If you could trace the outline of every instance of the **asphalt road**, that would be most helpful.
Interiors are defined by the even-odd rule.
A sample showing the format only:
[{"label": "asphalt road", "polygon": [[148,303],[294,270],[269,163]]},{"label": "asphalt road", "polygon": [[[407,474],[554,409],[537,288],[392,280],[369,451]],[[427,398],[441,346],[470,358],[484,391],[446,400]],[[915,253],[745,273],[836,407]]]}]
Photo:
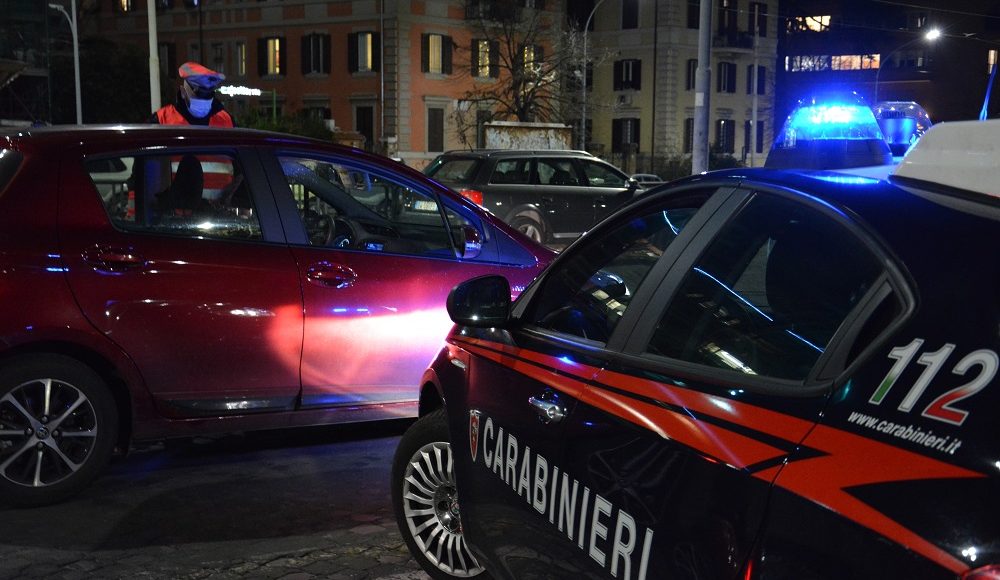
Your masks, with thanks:
[{"label": "asphalt road", "polygon": [[313,578],[391,580],[418,580],[428,578],[411,558],[394,524],[389,493],[389,474],[392,455],[408,420],[381,424],[355,425],[243,434],[151,445],[114,462],[108,472],[80,495],[59,505],[24,510],[0,506],[0,579],[54,578],[205,579],[266,579],[305,580]]}]

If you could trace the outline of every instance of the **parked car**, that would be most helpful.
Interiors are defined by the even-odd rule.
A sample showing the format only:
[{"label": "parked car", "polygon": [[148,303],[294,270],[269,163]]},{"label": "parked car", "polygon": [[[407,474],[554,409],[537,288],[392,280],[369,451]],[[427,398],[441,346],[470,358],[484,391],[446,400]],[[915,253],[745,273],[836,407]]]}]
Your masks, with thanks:
[{"label": "parked car", "polygon": [[411,552],[432,577],[663,579],[667,578],[900,578],[988,580],[1000,579],[1000,446],[995,409],[1000,405],[1000,290],[998,169],[992,156],[968,154],[1000,146],[999,121],[941,124],[929,130],[891,175],[880,179],[849,172],[743,169],[694,176],[650,192],[593,229],[560,255],[511,306],[505,279],[490,275],[458,284],[447,300],[456,328],[424,377],[420,419],[403,435],[393,463],[392,494],[397,521]]},{"label": "parked car", "polygon": [[632,174],[631,178],[636,180],[639,186],[645,189],[651,188],[664,183],[664,180],[655,174],[642,173]]},{"label": "parked car", "polygon": [[140,126],[24,129],[0,134],[0,447],[0,501],[31,505],[56,501],[80,489],[99,473],[114,449],[125,450],[131,441],[230,431],[416,416],[419,379],[452,324],[444,309],[447,293],[459,281],[492,272],[511,278],[516,295],[554,255],[488,213],[416,171],[382,157],[310,139],[248,130]]},{"label": "parked car", "polygon": [[468,151],[451,151],[438,156],[424,171],[427,175],[454,189],[483,206],[532,239],[541,243],[568,243],[630,199],[638,188],[638,183],[615,167],[583,151],[472,150]]}]

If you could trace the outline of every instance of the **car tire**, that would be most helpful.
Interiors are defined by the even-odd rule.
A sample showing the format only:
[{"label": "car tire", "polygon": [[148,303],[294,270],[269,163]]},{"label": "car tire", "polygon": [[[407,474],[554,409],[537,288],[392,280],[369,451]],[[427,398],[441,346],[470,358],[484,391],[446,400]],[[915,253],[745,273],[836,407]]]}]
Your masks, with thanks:
[{"label": "car tire", "polygon": [[511,226],[534,241],[540,244],[544,243],[547,237],[546,233],[546,229],[542,223],[530,215],[521,214],[514,217],[510,222]]},{"label": "car tire", "polygon": [[107,385],[91,368],[72,358],[55,354],[23,356],[6,362],[0,370],[0,501],[17,506],[35,506],[55,503],[79,492],[104,470],[113,452],[118,435],[118,420],[116,406]]},{"label": "car tire", "polygon": [[428,575],[436,580],[445,580],[457,578],[490,578],[471,553],[462,533],[453,470],[452,453],[444,411],[437,410],[421,418],[404,433],[395,454],[392,472],[392,500],[397,523],[404,539],[414,557]]}]

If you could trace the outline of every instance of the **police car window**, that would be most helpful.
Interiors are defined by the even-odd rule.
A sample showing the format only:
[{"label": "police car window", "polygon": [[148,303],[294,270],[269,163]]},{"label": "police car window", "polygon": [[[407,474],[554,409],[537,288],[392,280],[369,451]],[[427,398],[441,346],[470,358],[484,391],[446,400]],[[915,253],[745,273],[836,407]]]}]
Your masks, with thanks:
[{"label": "police car window", "polygon": [[181,154],[103,157],[84,160],[84,166],[100,196],[112,225],[122,230],[210,238],[262,239],[262,234],[251,196],[238,161],[230,154],[194,152]]},{"label": "police car window", "polygon": [[[429,256],[453,257],[455,250],[437,198],[412,188],[399,181],[354,166],[325,159],[283,156],[279,161],[292,193],[311,245],[366,251]],[[465,219],[456,214],[448,218],[460,221]]]},{"label": "police car window", "polygon": [[544,329],[572,335],[593,341],[606,342],[628,307],[637,289],[667,247],[678,235],[690,218],[698,210],[698,204],[687,204],[683,207],[667,208],[659,207],[655,210],[635,217],[577,247],[571,258],[560,263],[546,277],[526,315],[525,322]]},{"label": "police car window", "polygon": [[687,274],[659,322],[648,347],[650,353],[748,374],[800,380],[806,377],[847,315],[876,282],[882,270],[878,260],[853,234],[825,214],[788,199],[759,193],[728,223]]}]

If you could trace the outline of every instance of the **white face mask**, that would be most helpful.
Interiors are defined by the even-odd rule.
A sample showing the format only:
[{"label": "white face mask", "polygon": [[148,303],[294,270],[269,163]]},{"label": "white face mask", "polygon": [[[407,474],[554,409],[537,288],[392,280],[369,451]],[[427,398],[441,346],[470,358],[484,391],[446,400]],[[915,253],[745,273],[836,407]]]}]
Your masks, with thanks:
[{"label": "white face mask", "polygon": [[208,115],[212,107],[213,99],[199,99],[192,97],[188,101],[188,109],[192,116],[198,118],[202,118]]}]

